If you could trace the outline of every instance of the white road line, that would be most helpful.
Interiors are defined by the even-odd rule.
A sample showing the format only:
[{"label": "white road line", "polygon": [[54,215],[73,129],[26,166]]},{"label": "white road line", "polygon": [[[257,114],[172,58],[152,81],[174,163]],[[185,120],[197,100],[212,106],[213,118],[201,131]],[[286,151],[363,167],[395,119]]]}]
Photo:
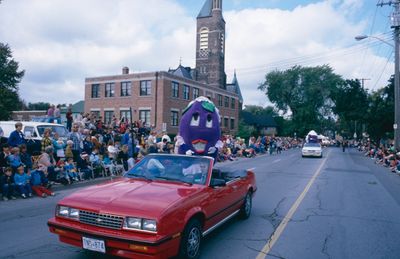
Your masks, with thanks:
[{"label": "white road line", "polygon": [[268,254],[271,250],[274,245],[278,240],[281,235],[289,222],[292,218],[297,209],[310,189],[316,178],[317,178],[326,162],[330,152],[329,152],[322,163],[321,164],[303,191],[297,199],[283,219],[282,221],[276,229],[275,231],[261,251],[256,258],[257,259],[264,259]]},{"label": "white road line", "polygon": [[281,161],[281,159],[277,159],[277,160],[272,161],[272,163],[276,163],[280,161]]}]

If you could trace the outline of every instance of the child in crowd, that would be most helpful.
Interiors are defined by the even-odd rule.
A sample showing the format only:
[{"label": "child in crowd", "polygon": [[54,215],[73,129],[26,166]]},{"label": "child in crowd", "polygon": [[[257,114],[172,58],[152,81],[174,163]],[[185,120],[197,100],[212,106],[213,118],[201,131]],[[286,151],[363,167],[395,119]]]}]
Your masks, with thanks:
[{"label": "child in crowd", "polygon": [[31,155],[27,152],[27,146],[25,144],[21,144],[23,145],[20,145],[20,156],[22,164],[25,165],[25,171],[27,174],[29,170],[32,169],[33,166],[32,159]]},{"label": "child in crowd", "polygon": [[66,170],[65,169],[65,163],[64,159],[60,159],[57,163],[55,171],[58,172],[58,176],[59,176],[58,182],[64,185],[67,185],[72,183],[72,178],[71,180]]},{"label": "child in crowd", "polygon": [[3,176],[2,176],[0,181],[2,189],[2,196],[4,201],[6,201],[10,199],[16,199],[16,197],[14,195],[15,189],[15,185],[14,180],[12,176],[12,168],[8,167],[9,168],[6,168]]},{"label": "child in crowd", "polygon": [[10,154],[9,145],[7,144],[3,144],[2,147],[2,152],[0,152],[0,177],[3,173],[3,168],[8,167],[8,159],[7,159]]},{"label": "child in crowd", "polygon": [[72,148],[73,146],[73,142],[72,140],[68,140],[67,143],[67,145],[65,151],[65,157],[68,161],[69,158],[73,158]]},{"label": "child in crowd", "polygon": [[24,172],[26,171],[22,165],[17,168],[17,174],[14,175],[14,181],[17,189],[21,195],[21,197],[25,199],[25,198],[33,196],[32,195],[32,190],[30,184],[30,176]]},{"label": "child in crowd", "polygon": [[35,170],[31,171],[31,180],[32,190],[40,197],[46,198],[48,195],[54,196],[55,194],[43,185],[45,185],[47,184],[45,179],[42,179],[42,172],[44,172],[46,171],[46,167],[42,165],[37,169],[39,170]]},{"label": "child in crowd", "polygon": [[92,168],[89,165],[89,158],[88,154],[85,153],[87,152],[82,152],[81,156],[78,162],[78,167],[80,171],[82,174],[82,178],[87,180],[91,178],[93,178],[92,172]]},{"label": "child in crowd", "polygon": [[7,159],[9,164],[11,167],[13,171],[13,173],[16,173],[19,166],[23,165],[21,160],[20,153],[20,149],[17,147],[15,147],[11,149],[11,153],[8,157]]},{"label": "child in crowd", "polygon": [[73,158],[68,158],[68,159],[64,166],[64,169],[70,180],[71,178],[74,181],[78,181],[80,180],[80,176],[78,174],[75,166],[73,160]]}]

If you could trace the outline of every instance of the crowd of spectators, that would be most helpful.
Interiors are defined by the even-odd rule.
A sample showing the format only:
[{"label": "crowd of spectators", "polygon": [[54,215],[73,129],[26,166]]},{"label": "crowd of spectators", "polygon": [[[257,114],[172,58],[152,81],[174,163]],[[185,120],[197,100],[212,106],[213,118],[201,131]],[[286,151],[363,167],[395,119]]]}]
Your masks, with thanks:
[{"label": "crowd of spectators", "polygon": [[357,142],[353,144],[358,148],[359,151],[364,152],[364,155],[374,160],[376,163],[388,168],[393,173],[400,174],[400,152],[397,152],[393,144],[394,143],[376,145],[370,142],[372,141],[366,141],[364,142]]},{"label": "crowd of spectators", "polygon": [[[177,148],[166,132],[157,132],[141,120],[131,123],[124,118],[119,120],[114,116],[109,124],[105,125],[101,117],[97,117],[93,114],[84,114],[73,122],[70,110],[67,115],[67,126],[69,133],[66,138],[62,138],[50,128],[44,130],[42,138],[40,151],[29,153],[21,122],[15,123],[15,129],[8,138],[8,142],[2,145],[0,156],[0,182],[4,200],[13,199],[17,196],[24,198],[31,197],[33,193],[41,197],[46,197],[55,193],[50,190],[54,184],[62,184],[67,185],[79,181],[100,177],[117,175],[129,170],[140,159],[150,153],[176,153]],[[251,158],[261,154],[278,154],[282,151],[302,143],[292,138],[266,137],[250,137],[248,141],[239,137],[224,135],[222,139],[223,145],[217,158],[218,162],[231,161],[243,157]],[[47,116],[58,122],[57,107],[51,106]]]}]

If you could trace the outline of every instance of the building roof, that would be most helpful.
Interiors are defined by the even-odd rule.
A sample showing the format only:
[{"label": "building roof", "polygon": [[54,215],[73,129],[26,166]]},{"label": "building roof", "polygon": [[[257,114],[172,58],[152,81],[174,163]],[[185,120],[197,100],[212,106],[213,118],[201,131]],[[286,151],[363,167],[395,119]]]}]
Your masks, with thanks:
[{"label": "building roof", "polygon": [[236,72],[235,70],[234,75],[234,77],[231,84],[227,84],[227,90],[234,93],[238,94],[239,98],[240,101],[243,102],[243,97],[241,92],[239,83],[237,79]]},{"label": "building roof", "polygon": [[206,0],[206,1],[203,6],[200,12],[197,17],[198,18],[208,17],[212,16],[212,0]]},{"label": "building roof", "polygon": [[[72,108],[72,113],[79,113],[84,112],[84,103],[86,102],[82,101],[80,101],[76,103],[71,106]],[[61,111],[62,113],[66,113],[68,108],[67,106],[63,106],[65,107],[61,107]]]},{"label": "building roof", "polygon": [[170,69],[169,68],[168,73],[174,74],[173,75],[189,79],[193,80],[191,73],[191,70],[193,70],[189,67],[184,67],[181,65],[179,65],[177,69]]},{"label": "building roof", "polygon": [[244,122],[247,124],[259,127],[277,127],[277,124],[274,119],[273,116],[269,115],[261,114],[260,115],[251,113],[247,111],[243,110],[240,115]]}]

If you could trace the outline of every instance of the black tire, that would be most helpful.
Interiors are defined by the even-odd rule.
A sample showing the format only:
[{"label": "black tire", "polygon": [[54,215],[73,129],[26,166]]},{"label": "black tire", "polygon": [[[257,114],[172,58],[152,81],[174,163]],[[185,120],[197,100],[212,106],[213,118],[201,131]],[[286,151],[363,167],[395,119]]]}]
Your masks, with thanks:
[{"label": "black tire", "polygon": [[244,201],[243,205],[242,206],[239,213],[239,217],[242,219],[248,219],[250,217],[252,208],[252,194],[250,190],[246,195]]},{"label": "black tire", "polygon": [[186,226],[182,236],[179,252],[178,258],[187,259],[195,259],[199,258],[200,252],[200,248],[202,236],[202,228],[200,223],[197,219],[193,219],[189,221],[189,222]]}]

